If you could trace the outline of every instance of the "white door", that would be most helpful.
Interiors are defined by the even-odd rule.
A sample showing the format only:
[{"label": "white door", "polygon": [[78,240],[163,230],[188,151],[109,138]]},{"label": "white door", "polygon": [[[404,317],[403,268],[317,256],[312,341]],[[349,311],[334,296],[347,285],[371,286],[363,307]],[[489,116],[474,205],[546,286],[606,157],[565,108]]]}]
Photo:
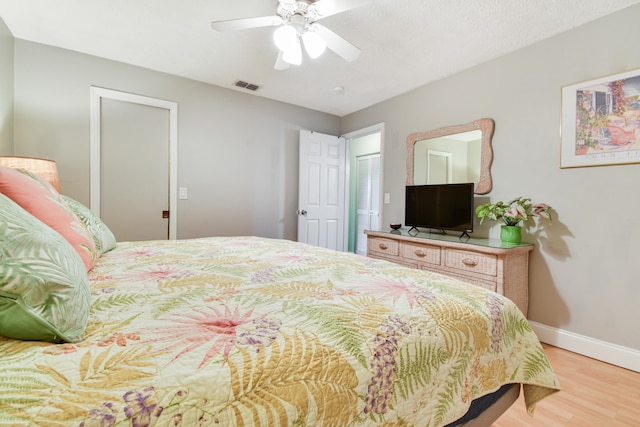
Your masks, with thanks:
[{"label": "white door", "polygon": [[300,131],[298,229],[298,241],[340,251],[344,251],[346,213],[345,209],[346,161],[346,140],[340,137],[307,131]]},{"label": "white door", "polygon": [[356,185],[357,191],[356,232],[356,239],[355,243],[356,253],[366,256],[367,250],[367,237],[363,232],[368,229],[374,229],[379,225],[380,187],[380,154],[372,154],[374,155],[360,156],[357,160],[357,181]]},{"label": "white door", "polygon": [[429,149],[427,152],[427,169],[428,173],[427,178],[427,184],[445,184],[453,182],[452,175],[452,153]]},{"label": "white door", "polygon": [[91,87],[91,208],[113,231],[118,241],[176,239],[177,139],[177,103],[107,89]]}]

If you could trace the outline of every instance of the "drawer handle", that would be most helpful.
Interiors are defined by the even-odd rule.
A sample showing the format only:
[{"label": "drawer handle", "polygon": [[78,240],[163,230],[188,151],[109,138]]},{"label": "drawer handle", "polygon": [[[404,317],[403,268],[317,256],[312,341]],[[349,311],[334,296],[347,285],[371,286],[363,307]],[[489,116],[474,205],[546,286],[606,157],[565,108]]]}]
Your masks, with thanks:
[{"label": "drawer handle", "polygon": [[423,250],[417,249],[419,250],[415,250],[415,255],[419,257],[425,257],[426,255],[426,254]]},{"label": "drawer handle", "polygon": [[470,258],[463,258],[462,261],[463,264],[467,266],[476,266],[478,263],[478,261]]},{"label": "drawer handle", "polygon": [[379,245],[378,245],[380,249],[384,250],[388,249],[388,246],[387,245],[383,243],[379,243]]}]

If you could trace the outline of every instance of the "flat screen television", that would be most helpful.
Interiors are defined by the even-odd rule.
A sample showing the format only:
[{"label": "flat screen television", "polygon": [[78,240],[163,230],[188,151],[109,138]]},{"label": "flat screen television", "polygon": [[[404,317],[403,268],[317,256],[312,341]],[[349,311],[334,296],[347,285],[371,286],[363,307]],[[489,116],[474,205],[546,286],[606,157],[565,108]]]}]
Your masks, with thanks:
[{"label": "flat screen television", "polygon": [[445,230],[458,231],[464,236],[473,231],[474,213],[474,183],[462,183],[460,184],[446,184],[406,186],[405,211],[405,225],[412,229],[420,227],[439,231],[444,234]]}]

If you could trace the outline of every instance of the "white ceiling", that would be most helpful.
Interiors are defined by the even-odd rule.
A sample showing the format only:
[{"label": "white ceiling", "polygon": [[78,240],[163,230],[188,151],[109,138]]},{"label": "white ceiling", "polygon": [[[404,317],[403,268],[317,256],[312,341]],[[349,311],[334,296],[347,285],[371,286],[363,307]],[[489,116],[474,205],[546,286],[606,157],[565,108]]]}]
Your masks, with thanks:
[{"label": "white ceiling", "polygon": [[[640,2],[640,0],[369,0],[367,5],[325,18],[320,22],[360,48],[363,52],[355,62],[348,63],[329,50],[316,60],[305,57],[301,66],[279,71],[272,69],[278,52],[271,38],[275,27],[260,28],[221,33],[211,29],[210,21],[275,15],[276,0],[0,0],[0,15],[16,38],[45,44],[94,55],[249,93],[233,86],[236,79],[259,85],[256,95],[342,116],[513,51]],[[342,95],[333,90],[338,86],[345,88]]]}]

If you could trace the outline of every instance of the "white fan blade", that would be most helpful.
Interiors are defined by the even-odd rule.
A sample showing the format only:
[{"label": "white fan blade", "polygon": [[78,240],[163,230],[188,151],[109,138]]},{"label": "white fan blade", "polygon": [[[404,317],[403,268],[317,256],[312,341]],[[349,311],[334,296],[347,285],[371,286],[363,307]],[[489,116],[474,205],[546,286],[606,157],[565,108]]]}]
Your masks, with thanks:
[{"label": "white fan blade", "polygon": [[273,16],[268,16],[252,18],[218,21],[211,22],[211,26],[214,30],[221,31],[230,31],[239,30],[262,27],[281,25],[283,22],[281,17],[275,15]]},{"label": "white fan blade", "polygon": [[360,53],[360,49],[355,46],[326,27],[315,22],[315,31],[323,38],[326,43],[328,48],[340,56],[346,61],[351,62],[357,59]]},{"label": "white fan blade", "polygon": [[315,11],[319,17],[318,19],[333,15],[352,9],[362,6],[371,0],[319,0],[309,6],[309,8],[315,10]]},{"label": "white fan blade", "polygon": [[274,69],[279,70],[284,70],[289,68],[290,64],[285,61],[284,62],[283,56],[284,52],[280,50],[279,49],[277,58],[274,67]]}]

